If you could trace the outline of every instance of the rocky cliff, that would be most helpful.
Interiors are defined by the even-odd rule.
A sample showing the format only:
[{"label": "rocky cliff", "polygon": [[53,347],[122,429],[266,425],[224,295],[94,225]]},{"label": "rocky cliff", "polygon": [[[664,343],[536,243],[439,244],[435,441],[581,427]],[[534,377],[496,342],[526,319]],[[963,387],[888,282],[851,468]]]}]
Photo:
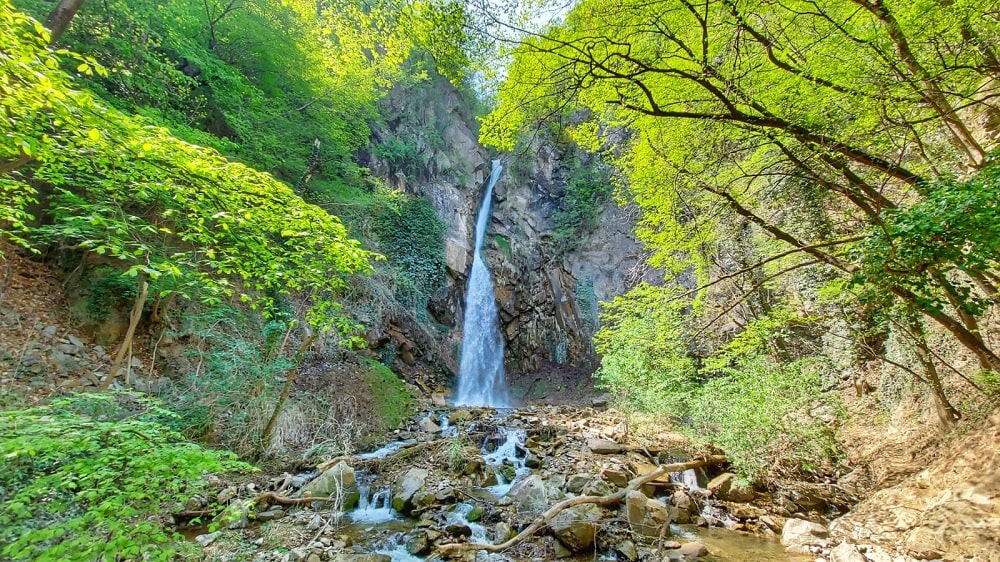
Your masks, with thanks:
[{"label": "rocky cliff", "polygon": [[[597,327],[597,303],[620,295],[648,274],[641,247],[632,234],[636,212],[616,205],[608,195],[596,203],[596,214],[588,227],[575,230],[570,244],[555,244],[556,215],[569,204],[564,199],[570,179],[581,175],[580,165],[594,166],[596,157],[547,140],[538,140],[522,151],[500,155],[506,170],[494,193],[493,215],[483,250],[494,277],[502,332],[506,343],[506,365],[509,372],[530,371],[547,362],[567,363],[586,368],[596,366],[590,339]],[[408,193],[427,197],[448,228],[445,245],[449,282],[431,297],[428,309],[433,318],[452,330],[448,337],[453,341],[460,339],[465,284],[471,262],[475,216],[490,169],[491,154],[479,144],[476,123],[469,100],[444,79],[438,79],[408,88],[396,88],[387,100],[387,122],[375,128],[373,146],[361,159],[375,174]],[[391,151],[378,146],[404,147]]]}]

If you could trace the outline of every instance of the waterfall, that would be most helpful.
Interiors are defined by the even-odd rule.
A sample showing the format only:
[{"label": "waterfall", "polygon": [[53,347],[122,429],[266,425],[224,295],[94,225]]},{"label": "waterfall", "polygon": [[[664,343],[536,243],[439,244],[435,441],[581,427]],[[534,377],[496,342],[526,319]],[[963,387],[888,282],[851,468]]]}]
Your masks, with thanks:
[{"label": "waterfall", "polygon": [[493,189],[503,170],[500,159],[492,161],[492,171],[477,217],[473,263],[467,286],[464,319],[464,336],[462,344],[458,390],[455,402],[459,405],[475,406],[510,407],[510,395],[505,380],[503,361],[503,343],[497,324],[498,316],[493,284],[490,273],[481,255],[485,235],[490,218]]}]

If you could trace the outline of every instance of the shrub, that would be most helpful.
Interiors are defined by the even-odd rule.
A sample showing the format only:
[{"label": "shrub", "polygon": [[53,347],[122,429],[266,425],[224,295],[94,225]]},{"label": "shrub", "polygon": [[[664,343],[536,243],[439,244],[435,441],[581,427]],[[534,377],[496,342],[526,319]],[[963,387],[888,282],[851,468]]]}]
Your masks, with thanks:
[{"label": "shrub", "polygon": [[724,450],[732,465],[741,476],[750,481],[759,481],[773,468],[794,471],[808,470],[835,457],[835,445],[831,429],[812,417],[802,414],[803,410],[819,399],[821,390],[821,377],[814,365],[804,361],[783,364],[759,355],[745,359],[735,366],[723,369],[723,374],[707,382],[691,402],[691,423],[689,429],[696,438],[710,441]]},{"label": "shrub", "polygon": [[174,415],[138,394],[81,395],[53,400],[51,405],[16,411],[0,412],[0,540],[4,545],[2,555],[15,560],[85,561],[123,559],[170,560],[191,548],[161,524],[158,517],[200,492],[205,486],[202,476],[213,472],[252,469],[229,453],[208,450],[188,442],[162,423]]}]

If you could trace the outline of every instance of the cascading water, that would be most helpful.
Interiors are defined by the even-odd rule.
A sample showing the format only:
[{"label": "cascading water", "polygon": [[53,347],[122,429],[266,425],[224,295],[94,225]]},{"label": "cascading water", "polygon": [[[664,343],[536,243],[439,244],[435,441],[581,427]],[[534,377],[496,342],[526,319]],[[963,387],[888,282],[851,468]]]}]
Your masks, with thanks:
[{"label": "cascading water", "polygon": [[462,346],[458,389],[455,401],[457,405],[499,407],[510,407],[510,394],[506,384],[503,363],[503,344],[497,324],[497,310],[493,284],[490,273],[481,255],[482,246],[491,212],[492,192],[504,168],[499,159],[492,161],[492,171],[477,217],[473,263],[467,287],[464,321],[464,337]]}]

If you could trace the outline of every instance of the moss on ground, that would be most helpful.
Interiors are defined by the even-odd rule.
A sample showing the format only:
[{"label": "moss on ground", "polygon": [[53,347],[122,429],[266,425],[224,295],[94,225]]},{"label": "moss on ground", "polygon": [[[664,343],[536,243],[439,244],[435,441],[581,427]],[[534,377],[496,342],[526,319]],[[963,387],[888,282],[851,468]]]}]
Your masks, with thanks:
[{"label": "moss on ground", "polygon": [[414,416],[416,412],[416,402],[407,389],[405,383],[390,369],[378,361],[367,359],[363,363],[369,367],[366,371],[367,383],[371,390],[377,414],[387,428],[392,429],[397,427],[404,421]]}]

